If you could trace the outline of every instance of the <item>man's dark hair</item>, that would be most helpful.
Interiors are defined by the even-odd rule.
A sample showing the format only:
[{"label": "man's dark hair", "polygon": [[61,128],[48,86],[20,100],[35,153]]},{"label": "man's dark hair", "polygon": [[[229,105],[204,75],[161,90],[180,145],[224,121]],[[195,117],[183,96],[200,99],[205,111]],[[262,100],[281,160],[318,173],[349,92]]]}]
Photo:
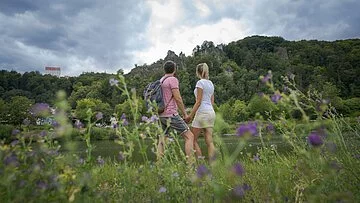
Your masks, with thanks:
[{"label": "man's dark hair", "polygon": [[175,70],[176,65],[175,62],[174,62],[170,60],[169,60],[165,62],[163,66],[164,70],[166,74],[173,73]]}]

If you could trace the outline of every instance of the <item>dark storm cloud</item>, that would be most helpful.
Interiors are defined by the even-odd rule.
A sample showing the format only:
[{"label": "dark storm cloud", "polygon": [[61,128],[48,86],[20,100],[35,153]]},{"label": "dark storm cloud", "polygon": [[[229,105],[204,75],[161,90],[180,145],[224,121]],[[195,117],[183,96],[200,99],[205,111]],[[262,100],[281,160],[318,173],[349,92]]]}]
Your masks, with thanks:
[{"label": "dark storm cloud", "polygon": [[[0,43],[0,68],[4,69],[15,68],[21,72],[30,70],[24,69],[31,66],[42,72],[45,64],[61,66],[65,74],[77,74],[83,71],[107,71],[113,72],[120,68],[131,68],[133,62],[131,52],[143,48],[147,45],[146,40],[142,35],[146,28],[150,14],[150,10],[143,1],[135,0],[127,0],[123,1],[111,0],[74,1],[70,0],[58,1],[32,0],[2,0],[0,4]],[[91,68],[85,67],[81,70],[74,70],[74,67],[80,68],[81,64],[91,66]]]},{"label": "dark storm cloud", "polygon": [[187,17],[185,22],[191,25],[209,24],[217,22],[224,18],[228,18],[245,22],[250,28],[251,34],[279,35],[291,40],[308,39],[334,40],[348,38],[356,38],[360,37],[360,1],[356,0],[345,0],[341,1],[335,0],[261,0],[254,1],[240,0],[235,0],[231,1],[227,0],[221,1],[215,0],[207,1],[203,1],[211,12],[208,16],[201,16],[201,12],[196,7],[191,0],[184,0],[183,2]]}]

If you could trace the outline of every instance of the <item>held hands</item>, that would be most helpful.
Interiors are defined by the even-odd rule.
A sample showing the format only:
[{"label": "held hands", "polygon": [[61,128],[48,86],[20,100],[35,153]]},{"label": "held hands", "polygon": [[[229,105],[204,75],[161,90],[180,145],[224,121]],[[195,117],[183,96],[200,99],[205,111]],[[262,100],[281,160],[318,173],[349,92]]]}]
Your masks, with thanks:
[{"label": "held hands", "polygon": [[192,117],[186,114],[183,119],[185,119],[183,120],[187,123],[190,123],[192,119]]}]

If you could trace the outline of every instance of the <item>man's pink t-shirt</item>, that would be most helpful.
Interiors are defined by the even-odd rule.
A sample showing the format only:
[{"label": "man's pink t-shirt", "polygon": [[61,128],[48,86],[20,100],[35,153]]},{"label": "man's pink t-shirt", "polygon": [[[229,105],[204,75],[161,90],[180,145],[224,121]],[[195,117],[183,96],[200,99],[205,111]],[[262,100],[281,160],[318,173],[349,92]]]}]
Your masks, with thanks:
[{"label": "man's pink t-shirt", "polygon": [[173,96],[172,95],[172,89],[179,89],[179,83],[178,79],[173,76],[165,75],[160,80],[161,82],[164,81],[162,84],[162,88],[163,96],[166,108],[164,112],[159,115],[162,117],[170,117],[174,115],[176,115],[179,113],[177,112],[178,108],[176,102]]}]

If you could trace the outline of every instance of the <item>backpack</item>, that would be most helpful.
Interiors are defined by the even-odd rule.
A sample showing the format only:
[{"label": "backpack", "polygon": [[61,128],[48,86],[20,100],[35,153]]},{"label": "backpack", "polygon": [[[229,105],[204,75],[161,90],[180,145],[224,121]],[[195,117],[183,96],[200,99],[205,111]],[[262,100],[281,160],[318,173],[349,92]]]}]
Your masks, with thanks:
[{"label": "backpack", "polygon": [[163,97],[162,89],[161,86],[162,84],[169,76],[165,78],[164,78],[162,82],[159,81],[161,80],[157,80],[148,84],[144,90],[143,97],[144,95],[144,100],[146,101],[146,105],[149,110],[152,110],[154,106],[154,102],[157,106],[157,110],[159,114],[164,112],[166,107]]}]

